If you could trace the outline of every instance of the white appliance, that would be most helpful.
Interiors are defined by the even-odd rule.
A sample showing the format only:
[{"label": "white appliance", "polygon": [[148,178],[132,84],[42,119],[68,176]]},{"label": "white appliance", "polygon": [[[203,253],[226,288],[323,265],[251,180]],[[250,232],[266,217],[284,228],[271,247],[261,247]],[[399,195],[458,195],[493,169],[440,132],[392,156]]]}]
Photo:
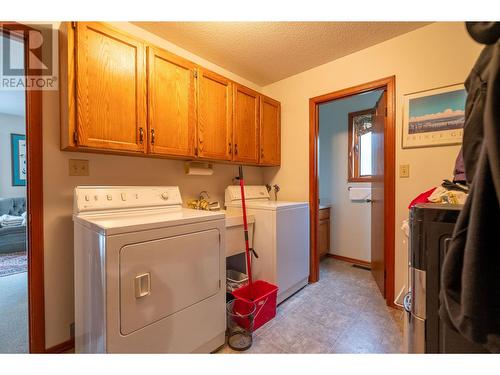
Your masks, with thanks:
[{"label": "white appliance", "polygon": [[179,187],[82,187],[75,187],[74,196],[75,337],[76,353],[173,353],[210,352],[224,344],[226,324],[225,315],[225,214],[183,208]]},{"label": "white appliance", "polygon": [[[238,254],[245,253],[245,242],[243,220],[241,213],[237,213],[233,211],[233,212],[226,213],[226,258]],[[249,246],[253,248],[253,242],[254,226],[255,218],[251,215],[247,215],[247,220],[249,240]]]},{"label": "white appliance", "polygon": [[[255,217],[254,232],[254,248],[258,254],[258,258],[252,257],[252,275],[255,280],[261,279],[279,286],[277,302],[281,302],[308,284],[310,247],[309,236],[309,211],[308,202],[301,202],[273,201],[270,196],[265,186],[245,186],[245,193],[247,213]],[[239,186],[227,186],[225,193],[225,203],[228,214],[237,212],[241,215],[241,192]]]}]

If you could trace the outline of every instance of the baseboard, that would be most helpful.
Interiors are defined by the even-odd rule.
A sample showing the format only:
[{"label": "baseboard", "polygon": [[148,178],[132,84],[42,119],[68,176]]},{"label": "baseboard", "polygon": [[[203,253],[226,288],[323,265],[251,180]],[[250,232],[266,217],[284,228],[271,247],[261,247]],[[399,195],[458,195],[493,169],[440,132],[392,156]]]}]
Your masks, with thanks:
[{"label": "baseboard", "polygon": [[395,304],[394,301],[387,301],[387,305],[392,308],[400,310],[404,310],[403,309],[402,307]]},{"label": "baseboard", "polygon": [[66,341],[46,349],[46,353],[53,354],[58,354],[67,352],[73,349],[74,349],[74,339],[71,339]]},{"label": "baseboard", "polygon": [[329,257],[339,260],[354,264],[360,265],[366,267],[371,268],[371,262],[369,262],[352,258],[342,256],[334,254],[328,253],[327,252],[326,256]]}]

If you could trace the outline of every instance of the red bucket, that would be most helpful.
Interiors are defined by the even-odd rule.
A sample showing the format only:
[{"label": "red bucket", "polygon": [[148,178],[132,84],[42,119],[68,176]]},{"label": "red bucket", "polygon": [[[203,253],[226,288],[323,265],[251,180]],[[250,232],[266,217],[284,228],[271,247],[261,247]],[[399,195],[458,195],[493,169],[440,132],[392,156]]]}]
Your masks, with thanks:
[{"label": "red bucket", "polygon": [[[256,307],[254,318],[254,331],[272,319],[276,316],[276,308],[278,287],[263,280],[257,280],[252,285],[252,296],[250,293],[249,285],[246,285],[237,289],[233,293],[234,297],[245,301],[254,302]],[[236,305],[234,309],[238,309]]]}]

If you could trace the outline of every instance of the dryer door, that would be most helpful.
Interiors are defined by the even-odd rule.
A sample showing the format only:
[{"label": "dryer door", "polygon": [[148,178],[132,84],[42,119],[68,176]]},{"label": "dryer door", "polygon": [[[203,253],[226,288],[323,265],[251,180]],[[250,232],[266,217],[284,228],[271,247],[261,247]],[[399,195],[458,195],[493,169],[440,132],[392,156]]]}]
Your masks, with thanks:
[{"label": "dryer door", "polygon": [[128,245],[120,249],[120,328],[121,334],[126,335],[167,317],[214,295],[220,290],[221,284],[219,277],[220,273],[220,238],[218,229],[210,230]]}]

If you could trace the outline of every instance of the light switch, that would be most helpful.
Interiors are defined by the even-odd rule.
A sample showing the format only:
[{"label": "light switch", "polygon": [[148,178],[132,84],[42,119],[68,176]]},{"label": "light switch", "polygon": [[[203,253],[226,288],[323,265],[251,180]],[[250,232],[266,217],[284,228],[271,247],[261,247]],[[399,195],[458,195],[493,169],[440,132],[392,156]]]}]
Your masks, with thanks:
[{"label": "light switch", "polygon": [[69,176],[89,176],[89,160],[71,159],[69,161]]},{"label": "light switch", "polygon": [[399,174],[401,178],[409,178],[410,174],[410,168],[409,164],[401,164],[400,167],[400,172]]}]

